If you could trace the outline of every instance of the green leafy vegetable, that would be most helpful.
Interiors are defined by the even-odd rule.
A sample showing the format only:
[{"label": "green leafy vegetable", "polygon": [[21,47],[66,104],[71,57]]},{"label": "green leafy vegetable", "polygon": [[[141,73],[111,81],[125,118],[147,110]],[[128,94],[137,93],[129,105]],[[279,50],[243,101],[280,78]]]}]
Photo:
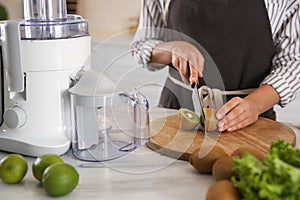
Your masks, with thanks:
[{"label": "green leafy vegetable", "polygon": [[0,5],[0,21],[3,20],[7,20],[8,18],[8,13],[5,7],[1,4]]},{"label": "green leafy vegetable", "polygon": [[233,160],[236,165],[232,170],[239,176],[231,178],[234,185],[240,192],[245,200],[299,200],[300,198],[300,150],[294,148],[283,140],[279,139],[271,144],[271,146],[265,161],[260,161],[247,152],[242,158],[235,157]]}]

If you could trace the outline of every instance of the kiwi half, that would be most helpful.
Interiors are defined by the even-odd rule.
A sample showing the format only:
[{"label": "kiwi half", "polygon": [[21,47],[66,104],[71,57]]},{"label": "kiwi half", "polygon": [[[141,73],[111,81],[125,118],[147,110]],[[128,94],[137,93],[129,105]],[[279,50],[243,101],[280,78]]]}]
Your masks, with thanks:
[{"label": "kiwi half", "polygon": [[180,108],[178,114],[179,119],[180,123],[180,128],[183,128],[181,129],[189,131],[195,128],[200,122],[200,118],[195,112],[190,110],[186,108]]}]

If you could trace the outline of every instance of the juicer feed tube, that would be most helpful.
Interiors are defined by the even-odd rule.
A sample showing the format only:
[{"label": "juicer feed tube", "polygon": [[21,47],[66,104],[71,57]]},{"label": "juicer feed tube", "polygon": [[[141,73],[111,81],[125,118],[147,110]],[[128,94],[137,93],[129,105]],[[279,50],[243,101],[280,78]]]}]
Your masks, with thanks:
[{"label": "juicer feed tube", "polygon": [[66,20],[67,18],[67,14],[66,1],[64,0],[24,0],[24,12],[25,20],[32,21],[59,21]]}]

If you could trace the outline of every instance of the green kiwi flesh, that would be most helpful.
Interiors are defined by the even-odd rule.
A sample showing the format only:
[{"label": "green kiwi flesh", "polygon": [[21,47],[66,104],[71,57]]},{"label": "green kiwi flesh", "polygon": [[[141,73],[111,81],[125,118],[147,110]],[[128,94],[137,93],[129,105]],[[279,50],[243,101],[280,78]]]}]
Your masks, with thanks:
[{"label": "green kiwi flesh", "polygon": [[188,131],[192,130],[198,125],[200,121],[200,117],[194,112],[188,109],[184,108],[180,108],[178,114],[180,122],[180,128],[181,128]]}]

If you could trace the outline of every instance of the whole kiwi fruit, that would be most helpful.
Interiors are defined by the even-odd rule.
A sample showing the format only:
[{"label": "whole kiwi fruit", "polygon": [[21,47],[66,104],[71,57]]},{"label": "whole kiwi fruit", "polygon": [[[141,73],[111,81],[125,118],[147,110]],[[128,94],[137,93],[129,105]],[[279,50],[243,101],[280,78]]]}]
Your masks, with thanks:
[{"label": "whole kiwi fruit", "polygon": [[247,152],[251,154],[259,160],[264,162],[265,158],[264,154],[263,154],[257,150],[253,148],[249,147],[241,147],[232,152],[231,156],[234,157],[236,156],[242,158],[245,153]]},{"label": "whole kiwi fruit", "polygon": [[233,163],[233,158],[230,156],[224,156],[220,158],[214,163],[214,164],[212,168],[212,174],[214,178],[216,181],[223,180],[230,180],[232,176],[233,176],[237,175],[232,171],[232,169],[235,165],[234,161]]},{"label": "whole kiwi fruit", "polygon": [[227,180],[220,180],[222,181],[217,181],[210,186],[206,194],[206,200],[241,200],[240,195],[238,191],[233,185],[231,181]]},{"label": "whole kiwi fruit", "polygon": [[200,148],[197,149],[190,155],[189,160],[190,164],[199,172],[204,173],[211,173],[213,164],[220,158],[228,154],[224,151],[224,149],[216,145],[212,146],[214,147],[208,147],[211,148],[210,152],[200,158],[199,155]]}]

